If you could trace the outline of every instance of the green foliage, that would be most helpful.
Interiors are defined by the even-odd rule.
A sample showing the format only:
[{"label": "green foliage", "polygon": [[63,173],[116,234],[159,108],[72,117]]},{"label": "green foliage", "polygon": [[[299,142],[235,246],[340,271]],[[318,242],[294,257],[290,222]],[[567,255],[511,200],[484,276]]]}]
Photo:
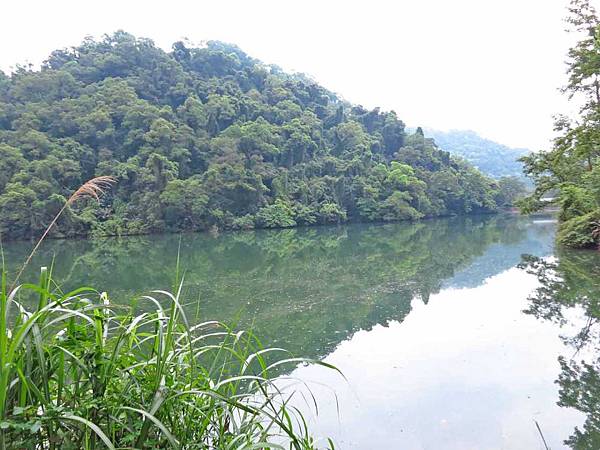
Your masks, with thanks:
[{"label": "green foliage", "polygon": [[279,448],[282,443],[292,450],[316,449],[317,445],[307,430],[305,420],[298,411],[288,406],[291,390],[275,385],[273,377],[283,369],[310,362],[332,368],[329,364],[292,357],[282,349],[265,349],[252,333],[235,330],[217,321],[207,321],[190,326],[182,308],[181,287],[175,295],[162,291],[135,299],[130,306],[113,304],[108,295],[85,287],[65,294],[53,289],[54,282],[43,267],[40,283],[7,290],[6,272],[2,271],[0,297],[0,449],[15,448],[75,449],[160,448],[194,449],[199,448]]},{"label": "green foliage", "polygon": [[581,39],[569,50],[568,70],[569,82],[565,89],[570,97],[577,96],[584,102],[577,122],[564,117],[558,117],[555,123],[555,129],[559,134],[551,151],[534,153],[521,159],[524,164],[525,172],[535,181],[535,192],[530,196],[519,203],[526,213],[538,210],[549,204],[548,196],[560,206],[560,216],[561,224],[558,236],[559,242],[571,247],[590,247],[599,244],[599,237],[597,219],[600,215],[600,170],[598,166],[600,155],[598,144],[600,140],[600,20],[589,0],[571,0],[570,13],[568,20]]},{"label": "green foliage", "polygon": [[503,207],[508,207],[513,206],[519,202],[525,196],[528,191],[526,185],[520,178],[513,176],[501,177],[498,181],[498,193],[495,199],[496,205]]},{"label": "green foliage", "polygon": [[212,41],[202,48],[192,48],[179,41],[168,54],[146,39],[139,39],[122,31],[95,41],[89,38],[75,48],[53,52],[39,71],[21,69],[2,80],[0,95],[0,200],[0,230],[8,239],[38,236],[52,216],[54,205],[49,199],[54,194],[64,197],[94,175],[111,175],[119,179],[118,186],[97,205],[83,203],[65,213],[58,229],[63,236],[146,233],[165,230],[203,230],[211,228],[287,227],[303,224],[374,220],[389,220],[494,211],[497,186],[467,165],[454,160],[420,132],[409,135],[395,113],[351,105],[302,75],[291,75],[253,59],[234,46]]},{"label": "green foliage", "polygon": [[321,220],[325,223],[340,223],[346,221],[347,217],[346,211],[341,208],[337,203],[330,202],[328,203],[324,203],[320,206],[319,213]]},{"label": "green foliage", "polygon": [[592,194],[585,188],[569,183],[570,184],[565,184],[560,186],[558,203],[559,201],[560,209],[559,219],[562,221],[567,221],[587,214],[593,211],[596,207],[596,203]]},{"label": "green foliage", "polygon": [[600,236],[597,231],[600,227],[600,211],[595,211],[581,216],[577,215],[561,223],[558,230],[557,239],[559,243],[572,247],[587,248],[597,246],[600,240]]},{"label": "green foliage", "polygon": [[237,217],[234,219],[232,227],[235,229],[249,230],[254,228],[255,226],[255,220],[253,216],[249,214],[241,217]]},{"label": "green foliage", "polygon": [[383,220],[414,220],[422,217],[423,215],[414,208],[410,206],[410,201],[411,197],[409,193],[406,192],[396,191],[389,196],[383,203]]},{"label": "green foliage", "polygon": [[273,204],[264,207],[259,210],[257,216],[259,223],[268,228],[279,228],[292,227],[296,225],[296,221],[294,219],[294,212],[291,205],[288,202],[278,198]]},{"label": "green foliage", "polygon": [[176,229],[179,227],[183,227],[187,229],[198,229],[202,227],[202,220],[206,220],[207,210],[208,198],[203,189],[202,181],[199,177],[195,176],[184,180],[173,180],[168,182],[160,196],[165,222],[168,227]]}]

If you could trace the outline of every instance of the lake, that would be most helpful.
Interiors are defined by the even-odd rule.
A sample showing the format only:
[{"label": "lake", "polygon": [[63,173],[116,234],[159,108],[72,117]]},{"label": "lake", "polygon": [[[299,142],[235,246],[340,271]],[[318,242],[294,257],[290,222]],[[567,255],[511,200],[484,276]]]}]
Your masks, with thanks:
[{"label": "lake", "polygon": [[[573,448],[600,448],[599,422],[600,382],[596,372],[600,339],[597,333],[600,256],[597,252],[572,252],[554,248],[555,222],[551,216],[527,217],[500,215],[428,220],[414,223],[368,224],[227,233],[216,236],[205,234],[168,235],[45,242],[23,279],[35,281],[38,266],[54,264],[54,276],[64,290],[86,284],[109,292],[113,302],[123,303],[152,289],[172,289],[176,279],[178,248],[184,285],[185,309],[191,321],[214,319],[253,328],[266,345],[285,347],[297,355],[321,359],[338,367],[345,377],[317,365],[300,366],[279,382],[293,384],[296,377],[305,380],[319,404],[317,415],[302,384],[294,401],[306,414],[316,435],[332,437],[340,449],[546,449]],[[3,245],[6,259],[13,268],[25,259],[31,243],[14,242]]]}]

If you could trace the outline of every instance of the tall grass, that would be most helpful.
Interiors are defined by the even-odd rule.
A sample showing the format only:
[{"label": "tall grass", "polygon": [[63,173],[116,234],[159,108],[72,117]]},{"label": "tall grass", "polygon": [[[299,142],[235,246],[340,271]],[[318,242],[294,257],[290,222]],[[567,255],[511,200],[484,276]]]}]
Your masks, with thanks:
[{"label": "tall grass", "polygon": [[87,182],[74,192],[43,233],[9,287],[3,258],[0,277],[0,449],[140,449],[161,448],[196,449],[258,449],[281,448],[304,450],[317,448],[301,413],[289,403],[294,393],[281,391],[273,381],[272,375],[306,360],[289,357],[283,349],[265,349],[252,333],[233,329],[222,323],[210,321],[190,326],[182,308],[181,295],[182,282],[176,283],[174,293],[159,291],[134,299],[122,299],[121,306],[112,302],[106,293],[83,287],[65,294],[54,285],[50,271],[42,267],[39,283],[16,285],[39,247],[66,208],[82,197],[98,199],[116,180],[110,177],[97,177]]},{"label": "tall grass", "polygon": [[291,406],[290,400],[295,393],[280,391],[270,377],[282,367],[296,365],[303,360],[289,357],[282,349],[265,349],[252,333],[234,330],[222,323],[210,321],[190,326],[181,306],[181,287],[175,294],[159,291],[137,298],[127,306],[114,305],[107,294],[86,287],[64,294],[54,288],[50,271],[43,269],[38,283],[22,285],[8,292],[6,272],[2,271],[0,300],[0,448],[63,449],[170,448],[193,449],[263,449],[272,448],[313,449],[317,447],[300,412]]}]

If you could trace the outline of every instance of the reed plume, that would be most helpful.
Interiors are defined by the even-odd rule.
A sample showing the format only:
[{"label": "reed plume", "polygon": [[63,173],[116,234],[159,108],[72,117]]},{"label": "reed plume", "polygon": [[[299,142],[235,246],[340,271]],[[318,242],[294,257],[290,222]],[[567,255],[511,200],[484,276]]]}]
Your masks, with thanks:
[{"label": "reed plume", "polygon": [[101,196],[118,180],[111,176],[100,176],[91,179],[78,188],[69,198],[53,219],[37,242],[33,249],[21,267],[9,290],[9,292],[13,290],[20,277],[41,244],[64,211],[68,207],[80,199],[85,198],[92,198],[99,202]]}]

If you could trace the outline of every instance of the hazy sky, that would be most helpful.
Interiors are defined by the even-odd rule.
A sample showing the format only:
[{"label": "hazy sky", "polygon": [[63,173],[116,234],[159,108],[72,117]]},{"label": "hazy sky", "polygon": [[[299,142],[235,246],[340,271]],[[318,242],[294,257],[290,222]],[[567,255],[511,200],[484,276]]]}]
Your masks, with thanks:
[{"label": "hazy sky", "polygon": [[406,123],[442,129],[472,129],[487,137],[512,146],[547,147],[552,134],[552,115],[567,110],[566,101],[557,89],[565,83],[565,55],[572,37],[564,32],[567,0],[343,0],[261,1],[238,0],[190,1],[174,0],[30,1],[3,1],[0,23],[0,68],[6,71],[16,63],[40,63],[53,49],[76,45],[86,35],[97,36],[120,29],[151,39],[167,50],[175,40],[186,37],[193,42],[216,39],[236,44],[252,56],[287,69],[306,73],[352,102],[395,110]]}]

